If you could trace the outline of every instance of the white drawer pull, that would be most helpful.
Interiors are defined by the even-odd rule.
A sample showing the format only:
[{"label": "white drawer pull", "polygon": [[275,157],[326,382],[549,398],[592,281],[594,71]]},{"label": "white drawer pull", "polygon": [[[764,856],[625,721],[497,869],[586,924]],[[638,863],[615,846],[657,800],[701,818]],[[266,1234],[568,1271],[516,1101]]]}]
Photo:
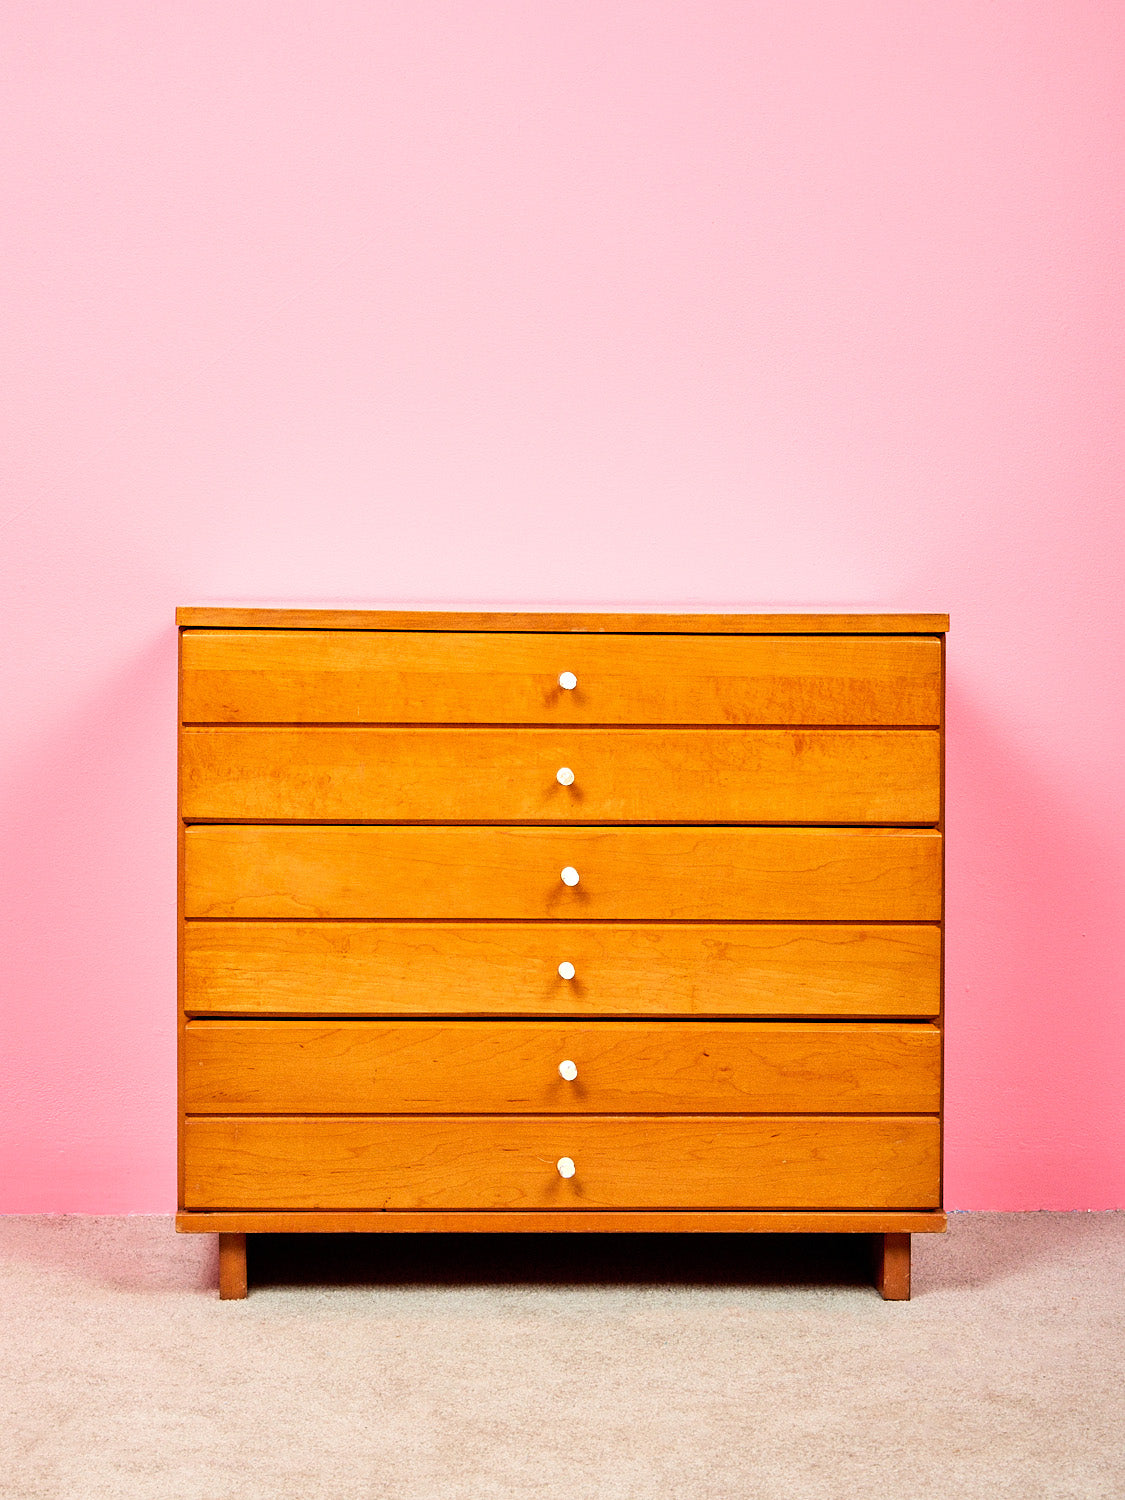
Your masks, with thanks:
[{"label": "white drawer pull", "polygon": [[563,883],[569,887],[574,887],[578,885],[580,879],[578,871],[573,866],[567,866],[561,872],[561,878]]},{"label": "white drawer pull", "polygon": [[564,961],[559,964],[557,972],[562,979],[567,980],[572,980],[575,976],[575,967],[570,961]]},{"label": "white drawer pull", "polygon": [[561,785],[565,787],[571,786],[575,780],[575,775],[572,769],[564,766],[558,769],[556,773],[556,781]]},{"label": "white drawer pull", "polygon": [[569,1179],[573,1177],[576,1171],[575,1164],[571,1158],[567,1157],[561,1157],[557,1163],[557,1168],[559,1175],[565,1179]]},{"label": "white drawer pull", "polygon": [[574,1081],[577,1077],[577,1066],[573,1061],[568,1059],[561,1062],[558,1067],[558,1072],[561,1078],[565,1081]]},{"label": "white drawer pull", "polygon": [[565,690],[574,690],[577,685],[577,679],[575,674],[568,671],[564,671],[559,675],[558,682],[560,687]]}]

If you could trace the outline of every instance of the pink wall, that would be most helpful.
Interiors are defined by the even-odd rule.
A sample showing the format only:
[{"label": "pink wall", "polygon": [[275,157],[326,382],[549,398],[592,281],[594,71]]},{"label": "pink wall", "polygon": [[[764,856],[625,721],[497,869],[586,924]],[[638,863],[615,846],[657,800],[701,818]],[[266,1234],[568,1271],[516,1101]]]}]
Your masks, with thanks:
[{"label": "pink wall", "polygon": [[173,1204],[174,605],[202,601],[950,610],[948,1191],[951,1207],[1125,1206],[1123,658],[1123,133],[1125,12],[1098,0],[776,5],[625,0],[484,0],[30,4],[5,5],[3,281],[15,309],[4,339],[3,645],[3,1209],[163,1212]]}]

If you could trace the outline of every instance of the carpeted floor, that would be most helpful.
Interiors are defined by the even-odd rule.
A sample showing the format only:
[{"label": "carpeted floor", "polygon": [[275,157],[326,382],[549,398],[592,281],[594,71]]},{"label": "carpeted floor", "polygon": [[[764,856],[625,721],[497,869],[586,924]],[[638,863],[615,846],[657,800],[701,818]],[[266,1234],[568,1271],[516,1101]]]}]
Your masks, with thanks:
[{"label": "carpeted floor", "polygon": [[954,1215],[949,1235],[915,1237],[915,1300],[884,1304],[868,1283],[862,1241],[753,1237],[307,1237],[251,1241],[251,1297],[220,1304],[212,1236],[177,1236],[163,1217],[0,1219],[0,1495],[18,1500],[423,1500],[523,1500],[929,1500],[1121,1500],[1125,1495],[1125,1212],[1110,1214]]}]

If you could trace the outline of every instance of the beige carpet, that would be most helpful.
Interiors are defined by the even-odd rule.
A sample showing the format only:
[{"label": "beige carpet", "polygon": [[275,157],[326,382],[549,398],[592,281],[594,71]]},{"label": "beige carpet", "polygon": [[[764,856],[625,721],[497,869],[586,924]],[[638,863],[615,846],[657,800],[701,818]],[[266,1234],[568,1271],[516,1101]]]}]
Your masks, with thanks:
[{"label": "beige carpet", "polygon": [[754,1238],[309,1237],[251,1242],[251,1298],[231,1304],[217,1301],[215,1240],[175,1234],[166,1218],[12,1218],[0,1221],[0,1495],[18,1500],[320,1500],[523,1497],[545,1500],[712,1500],[984,1500],[1121,1500],[1125,1495],[1125,1214],[954,1215],[948,1236],[915,1238],[915,1301],[886,1305],[867,1284],[855,1241]]}]

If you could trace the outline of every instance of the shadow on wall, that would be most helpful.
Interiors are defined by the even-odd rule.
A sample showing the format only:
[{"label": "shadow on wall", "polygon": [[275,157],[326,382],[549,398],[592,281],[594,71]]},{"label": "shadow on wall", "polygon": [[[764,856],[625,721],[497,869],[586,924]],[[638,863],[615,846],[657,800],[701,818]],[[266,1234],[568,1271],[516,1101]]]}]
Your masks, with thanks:
[{"label": "shadow on wall", "polygon": [[0,1063],[0,1178],[4,1185],[0,1212],[123,1212],[171,1207],[174,1202],[175,1120],[175,629],[166,627],[90,698],[28,747],[5,790],[2,967],[7,1040]]},{"label": "shadow on wall", "polygon": [[953,680],[948,703],[947,825],[946,1126],[946,1207],[971,1209],[1106,1208],[1125,1206],[1125,1167],[1119,1147],[1125,1127],[1119,1062],[1125,1051],[1122,970],[1122,910],[1112,891],[1116,853],[1101,827],[1054,795],[1036,768],[1016,755],[1010,734],[1002,736]]}]

